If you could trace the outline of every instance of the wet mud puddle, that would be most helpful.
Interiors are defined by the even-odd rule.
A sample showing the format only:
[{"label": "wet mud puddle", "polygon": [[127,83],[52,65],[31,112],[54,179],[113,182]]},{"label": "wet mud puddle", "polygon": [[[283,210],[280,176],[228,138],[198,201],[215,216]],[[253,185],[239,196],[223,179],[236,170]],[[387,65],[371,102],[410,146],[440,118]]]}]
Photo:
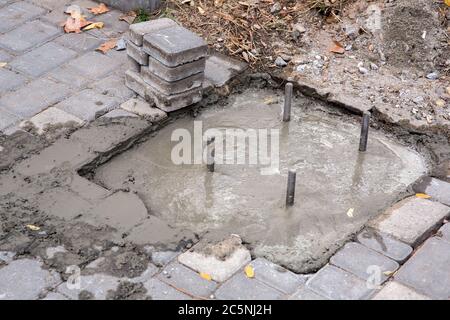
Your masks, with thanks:
[{"label": "wet mud puddle", "polygon": [[[303,272],[317,268],[353,233],[357,231],[371,218],[395,201],[406,188],[426,172],[425,162],[418,153],[400,144],[376,130],[370,131],[367,153],[358,152],[360,128],[359,119],[348,116],[333,116],[314,107],[315,102],[299,98],[293,101],[292,118],[287,124],[281,121],[283,100],[276,92],[251,90],[230,98],[228,106],[210,108],[195,118],[189,117],[177,120],[159,131],[153,138],[116,157],[96,170],[94,180],[111,189],[128,188],[138,194],[152,214],[166,221],[175,228],[183,228],[195,232],[222,235],[228,233],[239,234],[252,249],[254,255],[263,256],[294,271]],[[205,146],[208,135],[215,135],[215,172],[209,172],[205,163],[198,164],[181,162],[194,162],[200,148],[198,141],[202,139]],[[297,177],[295,203],[292,207],[285,208],[287,175],[289,169],[296,169]]]}]

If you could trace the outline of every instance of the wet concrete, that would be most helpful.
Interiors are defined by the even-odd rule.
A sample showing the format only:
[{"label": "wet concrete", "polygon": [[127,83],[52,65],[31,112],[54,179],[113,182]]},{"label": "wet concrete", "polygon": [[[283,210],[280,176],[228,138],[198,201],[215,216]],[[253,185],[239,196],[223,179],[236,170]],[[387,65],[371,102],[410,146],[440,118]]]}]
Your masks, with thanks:
[{"label": "wet concrete", "polygon": [[[316,102],[303,99],[294,99],[292,121],[286,124],[281,122],[282,99],[275,92],[250,90],[240,95],[232,97],[228,106],[211,108],[203,112],[196,118],[182,118],[164,128],[146,142],[114,158],[96,170],[95,181],[111,189],[127,189],[137,192],[151,214],[176,227],[190,230],[196,233],[206,233],[211,237],[221,237],[227,233],[239,234],[252,250],[253,254],[283,265],[295,271],[306,272],[317,269],[326,262],[330,255],[369,220],[398,199],[407,188],[427,171],[425,163],[418,153],[401,145],[381,132],[370,130],[368,152],[363,154],[358,152],[360,126],[358,119],[342,114],[331,114]],[[202,121],[203,129],[216,128],[222,131],[227,128],[254,129],[279,129],[280,139],[280,158],[279,171],[260,164],[216,164],[214,173],[208,173],[205,164],[191,165],[175,165],[171,159],[172,148],[179,143],[170,141],[174,129],[184,128],[193,133],[194,121]],[[287,172],[289,168],[297,169],[297,186],[295,205],[285,209]],[[220,158],[223,153],[216,149],[216,157]]]}]

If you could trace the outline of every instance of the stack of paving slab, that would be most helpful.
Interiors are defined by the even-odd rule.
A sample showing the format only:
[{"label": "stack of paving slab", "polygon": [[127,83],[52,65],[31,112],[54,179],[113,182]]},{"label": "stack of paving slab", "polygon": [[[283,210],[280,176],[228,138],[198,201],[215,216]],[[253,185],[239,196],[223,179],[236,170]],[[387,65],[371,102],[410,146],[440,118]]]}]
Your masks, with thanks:
[{"label": "stack of paving slab", "polygon": [[164,18],[156,20],[130,25],[130,40],[127,45],[127,51],[130,62],[130,68],[126,73],[126,85],[150,103],[155,103],[157,107],[164,111],[169,112],[180,109],[198,102],[202,99],[203,84],[207,46],[204,40],[190,31],[180,26],[171,19]]}]

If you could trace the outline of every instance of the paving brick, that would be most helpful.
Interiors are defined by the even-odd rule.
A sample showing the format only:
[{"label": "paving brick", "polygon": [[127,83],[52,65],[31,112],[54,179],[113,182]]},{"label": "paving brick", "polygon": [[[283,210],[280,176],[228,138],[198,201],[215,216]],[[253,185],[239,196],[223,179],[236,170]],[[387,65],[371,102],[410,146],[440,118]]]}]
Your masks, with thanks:
[{"label": "paving brick", "polygon": [[147,295],[151,297],[152,300],[188,300],[192,298],[179,291],[170,286],[156,278],[153,278],[143,283],[145,288],[147,291]]},{"label": "paving brick", "polygon": [[122,76],[116,75],[112,75],[98,81],[93,85],[93,89],[102,94],[114,97],[118,100],[119,103],[123,103],[134,95],[134,92],[128,88],[125,84],[125,78]]},{"label": "paving brick", "polygon": [[244,63],[220,54],[215,54],[206,58],[205,73],[205,78],[209,80],[215,87],[221,87],[228,83],[231,79],[241,73],[246,69],[248,65]]},{"label": "paving brick", "polygon": [[143,48],[135,45],[131,42],[130,41],[127,45],[127,53],[129,57],[130,57],[143,66],[147,66],[148,64],[149,58],[148,54],[143,51]]},{"label": "paving brick", "polygon": [[400,283],[393,281],[389,281],[371,300],[430,300],[430,298],[418,293],[412,289],[405,286]]},{"label": "paving brick", "polygon": [[14,28],[27,21],[35,18],[45,13],[45,9],[36,6],[26,2],[20,1],[9,5],[0,9],[0,33],[4,33]]},{"label": "paving brick", "polygon": [[138,95],[147,100],[147,92],[151,89],[149,85],[142,79],[141,75],[134,71],[130,70],[128,70],[125,76],[125,80],[126,86],[138,94]]},{"label": "paving brick", "polygon": [[357,277],[350,273],[331,265],[327,265],[320,270],[307,282],[306,287],[318,294],[332,300],[357,300],[368,299],[375,290],[368,287],[365,281]]},{"label": "paving brick", "polygon": [[215,297],[220,300],[274,300],[283,298],[283,293],[273,288],[268,286],[262,282],[256,279],[246,277],[244,273],[242,272],[235,275],[221,286],[215,293]]},{"label": "paving brick", "polygon": [[4,251],[0,251],[0,262],[3,262],[7,264],[13,261],[15,254],[14,252]]},{"label": "paving brick", "polygon": [[69,186],[70,190],[77,194],[79,196],[89,201],[97,200],[106,198],[110,193],[108,190],[84,178],[79,176],[77,173],[72,176],[71,182]]},{"label": "paving brick", "polygon": [[146,68],[141,68],[141,74],[145,82],[146,82],[153,88],[165,95],[171,95],[183,93],[187,91],[202,87],[204,77],[204,73],[198,73],[177,81],[172,82],[168,82],[160,78],[152,73]]},{"label": "paving brick", "polygon": [[[110,10],[109,12],[90,18],[90,21],[99,22],[104,22],[104,28],[100,29],[93,29],[86,32],[91,34],[101,39],[108,40],[115,37],[119,37],[125,32],[129,29],[129,24],[126,22],[119,19],[123,14],[123,13],[117,10]],[[98,7],[98,4],[94,5]]]},{"label": "paving brick", "polygon": [[65,282],[57,287],[57,292],[62,294],[73,300],[78,300],[81,292],[88,292],[92,294],[95,300],[106,300],[109,290],[116,290],[120,283],[120,279],[109,275],[101,274],[93,274],[95,275],[80,276],[80,287],[78,288],[75,286],[69,285]]},{"label": "paving brick", "polygon": [[22,72],[36,77],[40,76],[62,64],[72,58],[76,56],[76,52],[52,42],[50,42],[40,47],[29,52],[13,60],[10,64],[13,68]]},{"label": "paving brick", "polygon": [[141,65],[134,59],[130,57],[128,57],[127,66],[127,70],[130,70],[134,72],[140,73],[141,71]]},{"label": "paving brick", "polygon": [[434,299],[443,299],[448,300],[450,297],[450,243],[434,237],[426,241],[423,246],[419,248],[415,254],[402,266],[395,276],[395,280],[414,289],[418,292],[426,295]]},{"label": "paving brick", "polygon": [[40,262],[36,260],[26,259],[16,260],[8,265],[0,269],[0,300],[28,300],[37,299],[40,293],[44,293],[47,288],[57,285],[60,281],[59,274],[42,269]]},{"label": "paving brick", "polygon": [[172,286],[180,289],[194,296],[194,298],[197,297],[208,298],[214,291],[217,287],[217,283],[213,281],[209,281],[201,278],[199,274],[176,262],[173,262],[166,267],[157,277],[160,280]]},{"label": "paving brick", "polygon": [[204,40],[192,32],[180,26],[176,26],[153,32],[144,36],[144,51],[165,65],[171,67],[175,67],[182,64],[194,61],[206,56],[207,50],[207,45]]},{"label": "paving brick", "polygon": [[0,71],[0,95],[1,95],[20,86],[27,80],[26,77],[16,72],[1,68]]},{"label": "paving brick", "polygon": [[133,117],[139,117],[139,116],[133,113],[126,111],[122,109],[116,109],[107,113],[101,117],[99,118],[105,118],[112,119],[121,118],[126,117],[124,118]]},{"label": "paving brick", "polygon": [[55,107],[59,109],[69,113],[83,120],[87,121],[91,121],[110,111],[119,106],[119,102],[113,97],[101,94],[95,91],[90,89],[86,89],[55,105]]},{"label": "paving brick", "polygon": [[162,94],[155,90],[149,89],[151,90],[146,92],[155,102],[156,106],[160,109],[166,112],[171,112],[180,109],[198,102],[202,100],[203,92],[203,88],[197,88],[178,94],[170,95],[170,96]]},{"label": "paving brick", "polygon": [[147,210],[142,202],[136,194],[119,191],[108,197],[103,200],[87,214],[92,221],[97,224],[105,224],[110,226],[122,233],[125,233],[145,219],[146,219],[148,215]]},{"label": "paving brick", "polygon": [[429,177],[425,177],[419,182],[414,186],[414,190],[418,193],[425,193],[431,196],[433,200],[436,200],[446,205],[450,206],[450,183],[437,179]]},{"label": "paving brick", "polygon": [[5,51],[4,50],[0,50],[0,62],[8,62],[12,60],[13,58],[13,56]]},{"label": "paving brick", "polygon": [[379,268],[380,272],[380,284],[387,280],[389,276],[386,273],[390,274],[397,270],[399,266],[398,263],[358,243],[351,242],[353,243],[348,243],[330,259],[330,263],[359,277],[364,280],[368,280],[372,276],[371,267]]},{"label": "paving brick", "polygon": [[256,279],[261,281],[287,294],[291,294],[303,284],[306,282],[306,278],[298,275],[286,269],[267,260],[263,258],[258,258],[250,263],[250,264],[254,269]]},{"label": "paving brick", "polygon": [[450,242],[450,223],[446,223],[445,225],[440,228],[438,234],[443,240],[448,241]]},{"label": "paving brick", "polygon": [[357,237],[357,241],[363,245],[384,255],[400,263],[404,262],[409,256],[413,251],[412,247],[386,234],[370,229],[364,229]]},{"label": "paving brick", "polygon": [[50,10],[61,7],[61,0],[29,0],[27,1],[33,3],[33,4],[47,9]]},{"label": "paving brick", "polygon": [[54,104],[70,94],[71,90],[69,87],[61,83],[57,83],[48,79],[40,78],[41,79],[34,80],[21,87],[14,92],[9,93],[0,98],[0,105],[4,107],[8,111],[23,118],[29,118],[45,109],[49,106]]},{"label": "paving brick", "polygon": [[85,122],[74,116],[54,107],[50,107],[28,120],[23,121],[20,125],[21,128],[26,129],[26,131],[31,131],[36,132],[39,136],[53,129],[68,128],[76,128],[82,125]]},{"label": "paving brick", "polygon": [[14,30],[0,36],[0,46],[5,48],[14,52],[20,53],[30,49],[49,40],[53,38],[62,32],[61,30],[54,26],[45,23],[37,20],[26,23]]},{"label": "paving brick", "polygon": [[57,82],[61,82],[65,84],[74,89],[83,89],[87,87],[93,81],[86,77],[83,72],[77,69],[70,65],[62,65],[47,74],[47,77]]},{"label": "paving brick", "polygon": [[81,53],[94,50],[101,45],[103,41],[89,34],[85,33],[78,34],[74,33],[69,33],[60,36],[53,41],[65,47],[75,51]]},{"label": "paving brick", "polygon": [[146,68],[148,71],[165,80],[169,82],[177,81],[188,77],[194,74],[204,72],[205,70],[205,58],[198,59],[198,60],[175,67],[168,67],[164,65],[157,60],[149,56],[148,61],[148,65]]},{"label": "paving brick", "polygon": [[129,27],[130,31],[130,39],[135,45],[139,46],[143,46],[143,38],[145,34],[148,34],[156,31],[174,26],[178,26],[176,22],[168,18],[161,18],[155,20],[144,22],[133,24]]},{"label": "paving brick", "polygon": [[306,286],[301,286],[290,298],[289,296],[289,300],[327,300],[326,298],[321,296],[310,290],[306,288],[304,287]]},{"label": "paving brick", "polygon": [[118,68],[120,67],[120,62],[105,55],[98,52],[89,52],[78,58],[73,60],[66,65],[79,71],[86,77],[93,80],[98,80],[107,75],[114,72]]},{"label": "paving brick", "polygon": [[151,259],[154,264],[161,267],[166,265],[170,263],[179,253],[180,252],[174,251],[156,251],[151,253]]},{"label": "paving brick", "polygon": [[369,224],[374,228],[381,232],[391,235],[400,240],[415,247],[425,238],[441,223],[444,218],[450,214],[450,207],[428,200],[415,197],[410,197],[398,203],[389,209],[382,215]]},{"label": "paving brick", "polygon": [[132,98],[122,104],[121,108],[125,110],[133,113],[145,118],[149,121],[154,122],[159,122],[164,120],[168,117],[166,112],[154,107],[145,101],[140,99]]}]

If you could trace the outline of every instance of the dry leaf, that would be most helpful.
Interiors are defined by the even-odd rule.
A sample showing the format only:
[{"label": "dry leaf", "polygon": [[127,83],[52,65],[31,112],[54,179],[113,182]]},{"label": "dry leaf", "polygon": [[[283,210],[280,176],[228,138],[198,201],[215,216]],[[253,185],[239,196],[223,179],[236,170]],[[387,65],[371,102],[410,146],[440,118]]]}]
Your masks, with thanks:
[{"label": "dry leaf", "polygon": [[128,24],[132,24],[136,18],[137,17],[137,13],[133,11],[131,11],[119,17],[119,18],[120,21],[124,21],[128,23]]},{"label": "dry leaf", "polygon": [[205,10],[201,7],[199,7],[197,8],[200,14],[203,15],[205,14]]},{"label": "dry leaf", "polygon": [[243,51],[242,54],[243,57],[248,64],[250,62],[249,59],[247,52]]},{"label": "dry leaf", "polygon": [[392,271],[384,271],[383,273],[384,275],[389,277],[390,276],[394,274],[396,272]]},{"label": "dry leaf", "polygon": [[345,53],[345,49],[338,41],[334,41],[334,45],[330,48],[330,52],[336,53],[339,54],[343,54]]},{"label": "dry leaf", "polygon": [[39,231],[41,228],[37,226],[30,224],[26,225],[27,228],[32,231]]},{"label": "dry leaf", "polygon": [[450,7],[450,0],[444,0],[444,3],[448,6]]},{"label": "dry leaf", "polygon": [[436,106],[441,108],[445,107],[446,103],[445,100],[441,99],[437,99],[439,100],[436,100],[435,105],[436,103]]},{"label": "dry leaf", "polygon": [[92,23],[82,29],[84,31],[86,31],[94,29],[102,29],[104,27],[104,23],[102,22],[94,22],[96,23]]},{"label": "dry leaf", "polygon": [[351,218],[355,217],[354,216],[354,208],[350,208],[347,212],[347,216]]},{"label": "dry leaf", "polygon": [[82,28],[83,28],[92,23],[92,22],[87,21],[83,18],[76,18],[68,17],[65,23],[64,24],[64,31],[67,33],[80,33]]},{"label": "dry leaf", "polygon": [[212,280],[211,275],[210,275],[206,273],[201,272],[200,275],[200,277],[206,280],[210,281]]},{"label": "dry leaf", "polygon": [[255,274],[254,269],[251,265],[247,265],[244,270],[245,273],[248,278],[254,278]]},{"label": "dry leaf", "polygon": [[101,52],[105,54],[106,52],[110,51],[110,50],[115,48],[117,44],[117,39],[113,39],[106,42],[101,45],[96,50]]},{"label": "dry leaf", "polygon": [[0,68],[2,68],[6,66],[8,64],[5,62],[0,62]]},{"label": "dry leaf", "polygon": [[99,6],[90,8],[89,7],[89,11],[95,15],[103,14],[104,13],[109,12],[109,10],[105,4],[101,3]]},{"label": "dry leaf", "polygon": [[426,199],[430,199],[431,197],[431,196],[424,193],[417,193],[416,196],[417,198]]}]

